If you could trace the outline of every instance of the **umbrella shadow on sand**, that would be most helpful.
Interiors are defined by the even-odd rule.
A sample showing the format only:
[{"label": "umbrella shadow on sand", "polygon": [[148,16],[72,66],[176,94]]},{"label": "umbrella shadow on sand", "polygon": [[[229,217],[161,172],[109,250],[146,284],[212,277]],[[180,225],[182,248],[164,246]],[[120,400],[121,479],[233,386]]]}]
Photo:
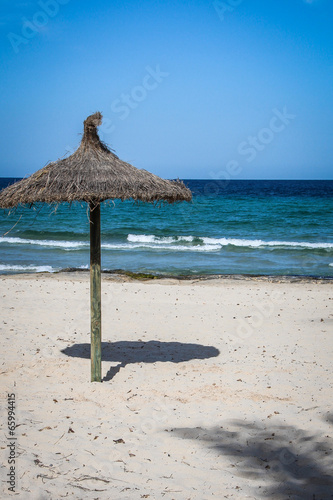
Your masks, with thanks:
[{"label": "umbrella shadow on sand", "polygon": [[[111,362],[118,362],[119,364],[110,368],[103,381],[109,381],[118,373],[120,369],[125,367],[129,364],[140,363],[170,362],[175,363],[181,363],[197,359],[201,360],[218,356],[221,352],[213,346],[206,346],[199,344],[195,344],[175,342],[147,341],[149,342],[139,341],[119,341],[117,342],[102,342],[102,361]],[[81,344],[75,344],[64,349],[61,352],[69,356],[90,359],[90,343],[83,343]]]}]

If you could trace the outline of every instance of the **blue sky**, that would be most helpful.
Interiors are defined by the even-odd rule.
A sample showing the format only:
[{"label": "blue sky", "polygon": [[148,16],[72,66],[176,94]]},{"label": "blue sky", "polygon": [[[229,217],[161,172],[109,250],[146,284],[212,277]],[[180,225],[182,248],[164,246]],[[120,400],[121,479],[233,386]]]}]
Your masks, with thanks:
[{"label": "blue sky", "polygon": [[122,159],[166,178],[297,179],[332,179],[333,85],[333,2],[329,0],[227,0],[223,1],[197,0],[116,0],[56,0],[24,1],[2,0],[0,17],[1,95],[0,176],[25,176],[78,148],[83,120],[92,112],[101,111],[105,119],[99,134]]}]

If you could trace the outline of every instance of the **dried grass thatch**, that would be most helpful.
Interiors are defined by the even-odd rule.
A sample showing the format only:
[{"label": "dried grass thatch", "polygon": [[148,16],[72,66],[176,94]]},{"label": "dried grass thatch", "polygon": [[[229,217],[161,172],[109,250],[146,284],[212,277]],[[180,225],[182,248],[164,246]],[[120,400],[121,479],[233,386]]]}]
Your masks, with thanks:
[{"label": "dried grass thatch", "polygon": [[131,165],[122,161],[100,141],[96,128],[102,123],[102,114],[98,112],[86,118],[84,125],[84,134],[80,145],[76,152],[67,158],[50,163],[30,176],[4,189],[0,194],[0,208],[11,208],[21,204],[32,204],[36,202],[56,203],[77,201],[96,202],[112,199],[126,200],[130,199],[148,202],[165,201],[171,203],[178,201],[189,201],[193,198],[191,192],[181,181],[171,181],[165,180],[145,170],[138,169]]}]

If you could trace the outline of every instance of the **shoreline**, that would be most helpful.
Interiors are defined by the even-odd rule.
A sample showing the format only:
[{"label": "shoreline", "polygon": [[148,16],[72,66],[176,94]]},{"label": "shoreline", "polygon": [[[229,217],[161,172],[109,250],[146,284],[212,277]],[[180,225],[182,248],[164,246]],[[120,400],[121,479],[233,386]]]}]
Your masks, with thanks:
[{"label": "shoreline", "polygon": [[[135,272],[120,269],[113,270],[101,270],[102,279],[127,282],[131,281],[136,282],[152,281],[156,282],[161,281],[168,281],[173,280],[177,282],[181,281],[188,282],[223,281],[227,280],[232,281],[255,281],[275,283],[328,283],[333,283],[333,277],[306,275],[272,275],[250,274],[200,274],[196,275],[182,274],[177,275],[164,273],[163,274],[157,273]],[[89,277],[90,272],[89,269],[73,268],[65,268],[58,271],[50,272],[46,271],[40,272],[22,272],[16,273],[0,274],[0,279],[5,278],[15,278],[20,279],[20,277],[29,278],[66,276],[71,277]]]}]

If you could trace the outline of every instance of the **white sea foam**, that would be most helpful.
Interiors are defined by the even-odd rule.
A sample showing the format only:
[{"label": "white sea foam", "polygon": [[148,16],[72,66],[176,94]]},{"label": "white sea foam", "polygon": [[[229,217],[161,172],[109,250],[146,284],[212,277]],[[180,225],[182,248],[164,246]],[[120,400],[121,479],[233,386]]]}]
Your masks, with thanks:
[{"label": "white sea foam", "polygon": [[160,237],[153,235],[137,235],[129,234],[127,237],[127,241],[128,241],[132,243],[145,243],[143,244],[152,243],[157,243],[155,244],[164,243],[171,243],[175,240],[174,239],[173,237]]},{"label": "white sea foam", "polygon": [[329,249],[333,248],[333,243],[314,243],[308,242],[286,241],[274,241],[252,240],[242,239],[222,238],[218,239],[212,238],[202,238],[204,243],[213,244],[219,244],[223,246],[231,245],[241,247],[250,247],[254,248],[265,247],[287,247],[315,249]]},{"label": "white sea foam", "polygon": [[[138,243],[146,245],[151,244],[157,245],[159,246],[169,244],[176,244],[178,245],[186,243],[193,243],[196,238],[193,236],[166,236],[144,235],[139,235],[129,234],[127,237],[127,241],[131,243]],[[199,239],[200,243],[203,244],[202,240]],[[189,249],[189,245],[185,248]]]},{"label": "white sea foam", "polygon": [[[333,243],[319,242],[279,241],[280,240],[266,241],[259,239],[216,238],[208,237],[198,237],[190,235],[166,236],[128,234],[126,243],[102,243],[102,248],[112,250],[128,250],[141,248],[155,250],[183,251],[206,252],[215,252],[227,246],[254,248],[266,248],[264,247],[277,248],[310,249],[320,249],[329,250],[333,249]],[[89,242],[79,241],[49,240],[27,239],[16,237],[1,237],[0,244],[25,245],[37,246],[62,249],[68,251],[72,251],[89,248]]]},{"label": "white sea foam", "polygon": [[319,243],[291,241],[266,241],[258,239],[253,240],[247,239],[225,238],[198,237],[190,236],[160,237],[152,235],[136,235],[128,234],[127,241],[135,243],[140,243],[145,246],[152,244],[160,248],[164,245],[169,244],[177,246],[179,250],[181,246],[180,244],[185,242],[194,244],[191,246],[186,246],[185,250],[192,250],[195,246],[199,249],[214,250],[221,247],[230,245],[238,247],[258,248],[263,247],[281,247],[313,249],[333,249],[333,243],[317,242]]},{"label": "white sea foam", "polygon": [[0,243],[29,245],[49,247],[55,248],[72,249],[77,249],[87,247],[89,247],[89,242],[70,241],[56,240],[43,240],[27,239],[15,237],[0,237]]},{"label": "white sea foam", "polygon": [[126,250],[137,249],[156,250],[179,251],[204,252],[215,251],[219,251],[221,247],[218,245],[206,245],[190,246],[171,244],[167,244],[163,243],[146,243],[120,244],[103,244],[101,249],[118,250]]},{"label": "white sea foam", "polygon": [[51,266],[44,265],[46,266],[25,265],[1,265],[0,263],[0,273],[1,271],[5,271],[30,272],[55,272],[55,268],[54,270]]}]

